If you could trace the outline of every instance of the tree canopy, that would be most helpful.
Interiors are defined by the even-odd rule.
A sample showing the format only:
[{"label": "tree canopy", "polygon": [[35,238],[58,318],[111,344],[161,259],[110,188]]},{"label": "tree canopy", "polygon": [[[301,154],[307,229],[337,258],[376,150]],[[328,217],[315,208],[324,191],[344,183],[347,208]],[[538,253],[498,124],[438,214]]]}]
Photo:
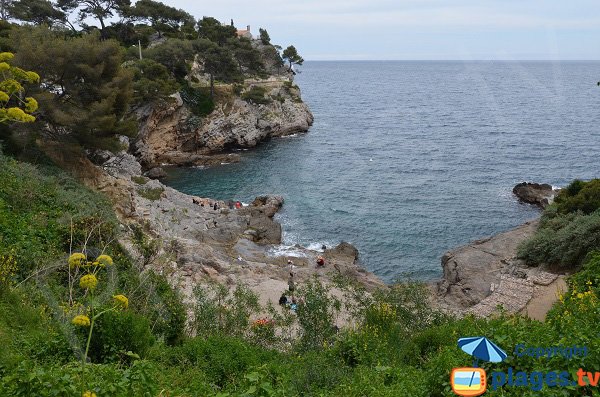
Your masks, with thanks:
[{"label": "tree canopy", "polygon": [[224,46],[228,39],[237,37],[236,30],[234,26],[230,25],[222,25],[217,19],[210,17],[203,17],[202,20],[198,21],[198,37],[201,38],[207,39],[219,45],[220,46]]},{"label": "tree canopy", "polygon": [[78,21],[81,22],[90,17],[97,19],[101,26],[101,31],[104,32],[106,25],[106,20],[118,14],[123,14],[129,8],[131,3],[130,0],[58,0],[57,3],[58,7],[63,11],[69,13],[76,10],[78,13]]},{"label": "tree canopy", "polygon": [[33,27],[19,30],[11,37],[19,48],[15,60],[28,69],[37,70],[40,74],[42,83],[39,88],[30,90],[30,94],[43,105],[38,119],[45,124],[47,132],[55,137],[70,137],[85,147],[114,149],[116,144],[115,134],[132,135],[135,131],[135,125],[125,117],[132,94],[132,73],[121,67],[122,61],[121,49],[116,42],[109,40],[100,40],[99,34],[91,34],[80,37],[66,39],[44,27]]},{"label": "tree canopy", "polygon": [[66,19],[66,14],[62,11],[54,6],[49,0],[20,0],[12,3],[9,9],[10,16],[15,19],[36,24],[45,24],[51,26],[58,22],[63,24]]},{"label": "tree canopy", "polygon": [[271,40],[269,35],[266,29],[260,28],[259,29],[259,37],[263,45],[269,45]]},{"label": "tree canopy", "polygon": [[157,31],[160,38],[165,31],[176,31],[183,25],[187,23],[193,25],[195,22],[193,16],[183,10],[178,9],[153,0],[139,0],[132,8],[127,11],[127,15],[140,20],[144,20],[150,22],[151,26]]},{"label": "tree canopy", "polygon": [[[30,128],[24,124],[18,132],[30,132],[18,137],[30,138],[41,134],[58,139],[68,139],[86,148],[116,148],[117,135],[130,135],[136,131],[132,110],[139,105],[167,99],[172,93],[187,91],[212,103],[216,83],[242,83],[244,78],[279,73],[284,63],[280,47],[271,44],[268,32],[261,28],[259,39],[239,37],[234,23],[224,24],[212,17],[204,17],[198,21],[185,11],[154,0],[0,0],[0,51],[15,53],[14,66],[1,62],[5,88],[0,95],[5,107],[22,109],[18,121],[33,121],[33,111],[37,119]],[[8,73],[35,69],[41,77],[39,86],[28,86],[29,79],[9,78]],[[293,65],[303,61],[294,47],[290,46],[282,53],[291,71]],[[13,81],[21,85],[14,92],[8,83]],[[204,106],[201,115],[207,114],[215,106]],[[14,20],[27,22],[21,26]],[[42,110],[36,111],[38,101]],[[15,116],[18,110],[11,110]]]},{"label": "tree canopy", "polygon": [[289,64],[289,69],[287,69],[291,71],[293,70],[293,66],[294,64],[301,65],[303,64],[304,60],[298,53],[296,48],[292,45],[290,45],[284,50],[283,51],[282,56],[283,60],[286,60]]}]

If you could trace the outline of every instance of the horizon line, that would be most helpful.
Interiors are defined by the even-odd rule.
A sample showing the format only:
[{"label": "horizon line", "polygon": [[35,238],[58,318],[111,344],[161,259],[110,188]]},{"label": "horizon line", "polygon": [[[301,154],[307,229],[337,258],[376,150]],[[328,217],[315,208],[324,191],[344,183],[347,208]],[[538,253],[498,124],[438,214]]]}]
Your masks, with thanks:
[{"label": "horizon line", "polygon": [[600,59],[306,59],[305,62],[378,62],[600,62]]}]

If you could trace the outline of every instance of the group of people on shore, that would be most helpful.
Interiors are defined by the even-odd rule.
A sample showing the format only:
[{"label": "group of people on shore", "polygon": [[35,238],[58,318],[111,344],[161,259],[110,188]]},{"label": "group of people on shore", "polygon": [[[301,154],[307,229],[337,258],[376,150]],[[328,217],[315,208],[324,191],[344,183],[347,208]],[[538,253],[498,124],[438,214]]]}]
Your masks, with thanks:
[{"label": "group of people on shore", "polygon": [[[194,204],[202,206],[200,207],[204,207],[213,208],[216,212],[219,208],[220,210],[219,204],[216,200],[214,203],[211,202],[207,199],[200,199],[192,198],[193,205]],[[239,209],[243,207],[243,206],[242,202],[238,201],[227,200],[226,205],[229,209]]]},{"label": "group of people on shore", "polygon": [[[299,303],[295,296],[296,286],[296,282],[294,276],[294,264],[292,260],[288,260],[287,265],[289,270],[288,285],[288,290],[283,292],[279,300],[279,305],[283,306],[292,310],[292,311],[296,311]],[[317,256],[316,263],[317,267],[325,267],[325,260],[323,256]]]}]

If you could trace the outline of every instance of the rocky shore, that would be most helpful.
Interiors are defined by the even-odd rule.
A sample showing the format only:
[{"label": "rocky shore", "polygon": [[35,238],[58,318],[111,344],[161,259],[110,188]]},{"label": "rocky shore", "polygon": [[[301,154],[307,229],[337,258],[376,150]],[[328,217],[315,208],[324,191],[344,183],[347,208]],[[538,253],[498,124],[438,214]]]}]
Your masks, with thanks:
[{"label": "rocky shore", "polygon": [[[288,259],[293,260],[296,283],[300,284],[315,275],[324,282],[332,284],[333,278],[340,274],[349,277],[370,290],[385,286],[376,276],[362,268],[358,260],[358,251],[352,245],[345,243],[320,251],[313,251],[297,245],[289,255],[274,254],[282,239],[281,225],[272,219],[283,204],[282,196],[268,195],[257,197],[250,205],[237,209],[230,209],[227,203],[206,198],[187,195],[142,175],[142,167],[133,155],[123,152],[98,166],[81,155],[76,160],[59,145],[45,144],[45,152],[58,164],[71,171],[86,184],[105,193],[112,201],[125,232],[121,242],[127,250],[141,257],[140,247],[134,240],[132,231],[138,227],[150,241],[155,242],[156,250],[145,266],[165,274],[172,284],[182,292],[186,302],[193,302],[193,290],[196,285],[211,282],[232,286],[238,283],[243,283],[256,292],[264,305],[269,301],[276,303],[281,293],[287,290],[289,273]],[[327,264],[323,267],[316,267],[317,256],[323,256]]]},{"label": "rocky shore", "polygon": [[[524,262],[517,258],[517,249],[520,243],[532,236],[537,228],[540,220],[533,220],[508,231],[461,246],[445,253],[442,258],[443,277],[434,288],[436,304],[447,311],[460,315],[471,313],[477,316],[487,317],[502,307],[506,312],[527,314],[535,318],[542,319],[549,307],[548,302],[556,300],[556,290],[566,288],[563,276],[538,268],[527,267]],[[543,208],[551,203],[558,190],[549,185],[523,182],[514,187],[513,192],[520,201]],[[529,310],[528,304],[532,301],[537,306]]]}]

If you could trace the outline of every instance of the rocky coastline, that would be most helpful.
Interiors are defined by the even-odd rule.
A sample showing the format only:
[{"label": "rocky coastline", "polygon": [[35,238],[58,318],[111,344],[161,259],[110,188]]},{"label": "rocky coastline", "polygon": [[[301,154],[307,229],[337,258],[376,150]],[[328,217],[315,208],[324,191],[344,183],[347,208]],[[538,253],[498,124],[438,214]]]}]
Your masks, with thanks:
[{"label": "rocky coastline", "polygon": [[223,98],[217,102],[215,110],[203,117],[197,117],[179,94],[175,94],[169,102],[148,105],[137,110],[136,114],[140,124],[139,134],[132,146],[131,150],[145,170],[167,165],[178,165],[185,166],[218,164],[224,162],[234,162],[239,160],[239,155],[231,152],[232,149],[251,148],[262,142],[272,138],[307,132],[314,119],[308,107],[300,98],[300,90],[288,76],[279,77],[274,76],[264,80],[248,80],[244,84],[248,91],[258,86],[265,94],[262,104],[245,100],[234,92],[230,84],[217,87]]},{"label": "rocky coastline", "polygon": [[[173,96],[172,101],[149,105],[136,110],[141,130],[135,141],[122,140],[124,150],[116,155],[106,151],[75,157],[50,143],[44,143],[46,153],[64,168],[69,169],[86,184],[105,193],[112,201],[121,223],[127,231],[121,242],[130,252],[140,251],[132,237],[134,228],[140,229],[158,248],[147,265],[164,274],[183,294],[185,302],[192,302],[195,285],[212,282],[230,285],[244,283],[257,293],[262,303],[275,302],[286,289],[290,270],[286,261],[293,260],[296,283],[316,275],[329,284],[338,274],[348,276],[369,289],[386,287],[380,279],[360,266],[357,249],[347,243],[317,252],[298,246],[288,255],[272,253],[282,240],[282,226],[272,218],[284,203],[281,196],[267,195],[256,198],[249,206],[237,209],[224,202],[184,194],[161,183],[159,179],[165,175],[163,165],[187,166],[208,165],[239,161],[239,154],[230,151],[235,148],[249,148],[271,138],[307,131],[314,121],[311,112],[301,100],[299,88],[293,84],[293,76],[285,75],[262,80],[244,82],[247,90],[260,85],[268,100],[261,104],[249,102],[231,91],[230,84],[218,88],[226,94],[211,114],[199,119],[178,93]],[[543,270],[527,268],[516,256],[517,246],[535,232],[539,221],[533,220],[511,230],[458,247],[444,254],[441,260],[443,276],[432,288],[432,305],[458,315],[469,313],[487,317],[501,306],[508,312],[522,312],[539,290],[555,283],[559,276]],[[549,185],[524,182],[514,186],[513,193],[521,202],[543,208],[551,202],[558,191]],[[320,269],[315,265],[317,257],[323,255],[329,266]]]},{"label": "rocky coastline", "polygon": [[[530,313],[527,307],[530,301],[535,300],[549,289],[555,291],[566,288],[563,276],[542,268],[533,268],[526,266],[524,262],[517,257],[517,249],[520,243],[532,236],[538,227],[539,219],[534,219],[512,229],[487,238],[477,240],[447,252],[442,256],[441,263],[444,277],[433,286],[435,304],[445,310],[458,315],[472,314],[482,317],[486,317],[498,311],[499,306],[509,313],[523,313],[542,320],[546,312]],[[521,202],[544,209],[551,202],[560,189],[555,189],[550,185],[524,182],[516,185],[513,189],[513,193]],[[546,299],[555,300],[557,294],[551,295]]]}]

